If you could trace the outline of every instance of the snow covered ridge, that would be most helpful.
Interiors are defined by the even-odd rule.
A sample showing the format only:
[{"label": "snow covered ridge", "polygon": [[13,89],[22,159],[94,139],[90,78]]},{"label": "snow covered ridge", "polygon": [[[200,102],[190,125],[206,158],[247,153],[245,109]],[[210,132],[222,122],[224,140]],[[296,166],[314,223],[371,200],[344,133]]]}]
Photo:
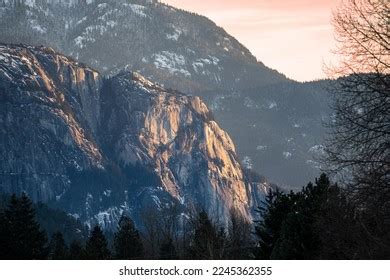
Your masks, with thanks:
[{"label": "snow covered ridge", "polygon": [[147,17],[146,10],[147,8],[141,5],[135,4],[128,4],[127,3],[123,4],[124,7],[128,7],[137,15],[141,17]]},{"label": "snow covered ridge", "polygon": [[[251,219],[260,197],[264,197],[265,192],[247,180],[237,156],[233,142],[227,133],[223,131],[211,116],[209,109],[201,99],[165,89],[135,72],[123,71],[116,75],[104,78],[97,72],[48,48],[17,45],[0,45],[0,100],[6,100],[0,105],[0,124],[4,129],[0,130],[0,171],[3,179],[0,191],[11,192],[25,190],[36,200],[52,203],[88,224],[98,223],[109,228],[115,228],[120,213],[127,211],[137,221],[141,212],[146,206],[158,209],[174,203],[180,205],[185,215],[189,205],[196,205],[207,210],[222,221],[226,220],[232,207],[247,219]],[[15,176],[21,179],[15,183]],[[21,156],[15,157],[17,151]]]},{"label": "snow covered ridge", "polygon": [[[17,3],[21,3],[24,4],[29,7],[33,7],[39,4],[39,1],[35,0],[23,0],[19,1],[15,0],[2,0],[1,2],[0,0],[0,4],[3,3],[7,5],[11,5],[15,6],[19,4]],[[48,4],[54,5],[58,5],[58,4],[70,7],[71,6],[75,6],[82,2],[79,0],[46,0],[45,2]],[[87,3],[91,3],[95,1],[93,0],[86,0]]]},{"label": "snow covered ridge", "polygon": [[[72,7],[85,4],[89,5],[90,4],[98,3],[100,1],[94,0],[44,0],[45,4],[52,5],[62,5],[66,7]],[[25,5],[29,7],[34,7],[41,4],[42,2],[43,1],[35,0],[0,0],[0,4],[2,4],[12,6],[16,6],[20,3]],[[149,4],[158,3],[158,0],[134,0],[130,2],[137,2],[141,4]],[[130,3],[129,2],[129,0],[115,0],[115,3],[116,2],[126,4]],[[130,5],[137,9],[138,4],[129,4]],[[100,3],[101,6],[107,5],[107,3]],[[112,0],[107,0],[106,2],[114,1]]]},{"label": "snow covered ridge", "polygon": [[[225,69],[224,63],[231,64],[230,59],[246,61],[244,63],[257,64],[256,60],[249,51],[232,38],[223,30],[207,19],[203,18],[201,23],[198,16],[170,7],[158,1],[140,0],[120,0],[92,1],[85,0],[59,1],[25,1],[26,15],[22,17],[16,13],[17,7],[4,12],[19,22],[24,22],[25,29],[20,33],[33,34],[32,39],[33,43],[48,42],[63,52],[88,63],[99,70],[109,74],[119,73],[128,64],[140,66],[135,69],[147,76],[153,76],[157,82],[184,91],[193,91],[193,87],[210,87],[221,86],[233,79],[224,79],[226,75],[230,75],[232,69]],[[194,86],[184,88],[177,81],[173,84],[160,80],[161,76],[177,79],[186,79]],[[0,24],[4,24],[6,30],[11,31],[15,24],[8,26],[9,20],[2,22],[0,17]],[[18,41],[17,38],[9,38],[6,42]],[[233,75],[243,75],[237,69]],[[194,50],[189,50],[187,46],[194,46]],[[55,7],[59,5],[64,5],[61,9]],[[211,46],[208,41],[213,42]]]}]

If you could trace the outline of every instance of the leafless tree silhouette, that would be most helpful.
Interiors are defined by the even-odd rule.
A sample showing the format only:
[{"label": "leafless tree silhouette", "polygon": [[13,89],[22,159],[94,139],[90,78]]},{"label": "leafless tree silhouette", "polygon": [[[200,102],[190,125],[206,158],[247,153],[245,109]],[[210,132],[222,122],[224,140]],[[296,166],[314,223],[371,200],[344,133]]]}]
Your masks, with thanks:
[{"label": "leafless tree silhouette", "polygon": [[336,53],[340,59],[339,64],[329,67],[329,73],[338,78],[330,89],[333,94],[333,105],[334,113],[329,124],[330,134],[326,147],[328,166],[339,174],[345,174],[348,196],[348,200],[354,204],[355,215],[360,235],[364,237],[360,239],[362,249],[364,244],[369,244],[364,255],[374,258],[381,258],[387,255],[390,249],[390,239],[388,233],[390,229],[390,93],[390,2],[386,0],[344,0],[334,14],[333,23],[335,30],[335,35],[338,45]]},{"label": "leafless tree silhouette", "polygon": [[389,173],[390,155],[390,36],[389,28],[390,24],[390,2],[386,0],[344,0],[334,13],[333,24],[338,45],[336,53],[340,59],[339,64],[328,67],[329,73],[335,77],[340,77],[332,87],[334,114],[330,123],[330,136],[326,147],[328,164],[337,171],[347,171],[351,175],[350,186],[355,198],[364,201],[371,199],[383,206],[390,201]]}]

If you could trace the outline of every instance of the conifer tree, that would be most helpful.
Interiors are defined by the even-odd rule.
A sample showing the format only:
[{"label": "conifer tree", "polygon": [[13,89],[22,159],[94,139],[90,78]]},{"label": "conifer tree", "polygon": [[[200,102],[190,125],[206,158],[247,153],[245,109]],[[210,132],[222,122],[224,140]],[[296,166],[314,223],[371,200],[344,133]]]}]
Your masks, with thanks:
[{"label": "conifer tree", "polygon": [[224,257],[224,253],[226,238],[225,232],[223,228],[218,229],[218,228],[210,219],[208,215],[205,211],[201,211],[198,216],[194,224],[194,235],[189,250],[190,257],[193,259],[221,259]]},{"label": "conifer tree", "polygon": [[8,239],[8,235],[7,224],[4,212],[1,208],[0,211],[0,259],[2,260],[7,259],[7,254],[9,253],[10,247],[9,249]]},{"label": "conifer tree", "polygon": [[111,255],[110,250],[109,252],[107,241],[105,236],[99,225],[96,225],[91,232],[89,240],[87,241],[85,250],[86,258],[90,260],[105,260],[110,259]]},{"label": "conifer tree", "polygon": [[10,203],[5,211],[2,218],[4,223],[3,229],[1,234],[4,247],[2,247],[2,258],[8,259],[23,260],[45,259],[47,256],[47,250],[46,246],[47,240],[45,233],[40,230],[40,225],[36,222],[35,211],[30,200],[24,192],[20,198],[18,198],[14,194],[11,198]]},{"label": "conifer tree", "polygon": [[160,257],[158,257],[162,260],[177,260],[178,258],[175,246],[172,239],[171,238],[167,238],[161,245],[160,250]]},{"label": "conifer tree", "polygon": [[288,195],[281,192],[277,189],[278,190],[270,190],[262,206],[259,207],[258,211],[262,219],[257,222],[255,229],[255,233],[259,241],[255,251],[256,258],[261,259],[270,259],[274,248],[277,241],[278,241],[282,224],[287,214],[291,211],[293,202],[292,194]]},{"label": "conifer tree", "polygon": [[231,209],[228,230],[228,236],[227,257],[230,259],[246,259],[253,258],[253,255],[250,249],[252,245],[252,237],[251,239],[252,231],[251,225],[236,209]]},{"label": "conifer tree", "polygon": [[128,216],[122,215],[118,225],[118,230],[115,236],[114,242],[115,248],[116,258],[125,260],[126,259],[141,259],[143,256],[143,246],[140,235],[138,231],[135,227],[134,223]]},{"label": "conifer tree", "polygon": [[[266,199],[265,207],[261,207],[259,211],[262,215],[262,220],[257,223],[255,232],[259,240],[257,251],[257,258],[264,259],[318,259],[324,256],[323,249],[328,246],[320,241],[327,240],[324,236],[323,231],[326,230],[330,233],[329,228],[330,223],[324,224],[323,221],[328,218],[334,221],[339,219],[337,216],[329,217],[328,212],[329,205],[339,205],[340,197],[339,189],[337,185],[332,185],[328,177],[324,173],[314,184],[310,183],[299,192],[295,193],[291,192],[287,194],[279,192],[271,192]],[[352,220],[354,216],[351,216],[347,219]],[[333,241],[337,242],[336,237]]]},{"label": "conifer tree", "polygon": [[50,244],[49,249],[50,250],[49,254],[49,258],[53,260],[64,260],[68,258],[68,249],[65,243],[63,236],[61,232],[57,232],[53,234]]},{"label": "conifer tree", "polygon": [[79,241],[75,240],[70,244],[69,249],[69,253],[68,258],[71,260],[82,260],[85,258],[84,249],[82,245]]}]

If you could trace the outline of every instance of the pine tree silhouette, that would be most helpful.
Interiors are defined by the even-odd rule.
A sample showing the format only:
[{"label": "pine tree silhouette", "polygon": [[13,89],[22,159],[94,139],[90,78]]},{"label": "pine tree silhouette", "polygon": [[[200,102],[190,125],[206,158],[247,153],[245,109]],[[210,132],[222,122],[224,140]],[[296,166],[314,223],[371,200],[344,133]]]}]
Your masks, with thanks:
[{"label": "pine tree silhouette", "polygon": [[7,220],[6,220],[4,211],[1,208],[0,211],[0,259],[5,260],[3,259],[7,259],[8,255],[8,254],[10,251],[9,243],[8,239],[8,233]]},{"label": "pine tree silhouette", "polygon": [[71,260],[82,260],[85,258],[85,254],[84,249],[81,243],[80,242],[75,240],[75,241],[72,242],[69,247],[69,253],[68,258]]},{"label": "pine tree silhouette", "polygon": [[92,260],[105,260],[110,259],[111,255],[110,250],[109,252],[107,241],[105,236],[103,232],[100,227],[101,226],[96,225],[93,229],[91,233],[90,237],[86,244],[86,250],[85,248],[86,257],[87,259]]},{"label": "pine tree silhouette", "polygon": [[[339,189],[337,185],[332,185],[328,177],[324,173],[315,182],[315,184],[310,183],[299,192],[296,193],[292,192],[286,194],[281,192],[271,192],[264,203],[264,207],[260,207],[259,211],[262,216],[262,220],[257,222],[256,229],[256,234],[259,240],[256,257],[262,259],[316,259],[321,258],[322,251],[330,245],[321,243],[325,231],[329,233],[329,223],[323,224],[321,221],[329,214],[328,205],[338,205],[341,200],[339,193]],[[336,215],[329,218],[332,220],[338,220]]]},{"label": "pine tree silhouette", "polygon": [[65,243],[63,236],[61,232],[57,232],[53,234],[50,244],[49,249],[49,258],[55,260],[64,260],[68,258],[68,249]]},{"label": "pine tree silhouette", "polygon": [[35,210],[33,209],[31,200],[28,198],[26,194],[22,194],[21,198],[17,198],[15,194],[12,196],[9,204],[3,215],[2,220],[3,225],[1,229],[1,258],[5,259],[24,260],[45,259],[47,256],[47,250],[46,246],[47,240],[45,233],[40,230],[40,226],[35,219]]},{"label": "pine tree silhouette", "polygon": [[218,228],[209,217],[205,210],[199,213],[194,225],[194,236],[189,249],[189,254],[192,259],[222,259],[224,254],[224,250],[226,239],[225,232],[223,228]]},{"label": "pine tree silhouette", "polygon": [[143,256],[143,245],[138,231],[135,227],[134,223],[129,217],[122,215],[118,225],[118,230],[115,235],[114,246],[115,244],[116,259],[141,259]]},{"label": "pine tree silhouette", "polygon": [[163,260],[177,260],[178,258],[175,246],[174,245],[173,240],[170,238],[167,239],[167,240],[163,242],[160,248],[160,259]]}]

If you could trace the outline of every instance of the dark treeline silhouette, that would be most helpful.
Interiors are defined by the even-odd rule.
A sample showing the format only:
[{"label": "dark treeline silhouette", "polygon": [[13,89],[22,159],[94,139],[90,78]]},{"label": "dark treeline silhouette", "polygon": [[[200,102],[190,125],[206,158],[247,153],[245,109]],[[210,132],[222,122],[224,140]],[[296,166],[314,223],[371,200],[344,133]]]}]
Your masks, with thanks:
[{"label": "dark treeline silhouette", "polygon": [[[263,206],[259,210],[262,215],[262,220],[256,224],[255,232],[259,240],[256,257],[260,259],[390,259],[390,248],[386,245],[387,235],[381,235],[382,239],[371,237],[377,221],[376,214],[367,209],[356,206],[346,190],[341,188],[336,184],[332,184],[326,175],[322,175],[314,184],[310,183],[300,192],[283,193],[277,190],[270,192]],[[368,224],[374,225],[369,230],[364,226]]]},{"label": "dark treeline silhouette", "polygon": [[[34,205],[24,193],[21,197],[12,196],[5,209],[0,210],[0,259],[25,259],[80,260],[87,259],[96,260],[119,259],[125,260],[146,259],[162,259],[166,260],[185,259],[362,259],[389,259],[390,253],[385,237],[381,240],[372,236],[365,226],[371,221],[375,223],[375,217],[364,209],[358,208],[350,201],[346,192],[336,184],[332,183],[326,175],[322,175],[314,183],[310,183],[299,192],[286,193],[277,189],[271,190],[258,211],[262,219],[251,224],[240,216],[236,211],[232,211],[228,223],[221,223],[214,220],[203,210],[183,219],[176,208],[160,211],[145,210],[144,224],[149,223],[142,231],[138,231],[132,219],[123,215],[118,224],[118,228],[112,238],[97,225],[92,228],[86,241],[78,240],[66,242],[61,231],[54,232],[49,240],[36,220]],[[153,224],[159,230],[151,229]]]},{"label": "dark treeline silhouette", "polygon": [[[181,259],[214,259],[243,258],[251,255],[251,246],[256,245],[251,240],[250,225],[236,213],[232,210],[230,223],[228,231],[217,222],[213,221],[205,211],[201,211],[191,217],[187,217],[184,222],[180,220],[181,214],[175,206],[158,213],[149,209],[144,212],[143,222],[146,226],[143,232],[138,231],[133,221],[128,217],[123,215],[118,223],[118,227],[112,238],[97,225],[92,228],[86,241],[78,239],[67,242],[60,228],[49,237],[37,221],[36,207],[24,192],[20,197],[13,195],[7,201],[3,200],[0,206],[0,259],[13,259],[17,260],[30,259],[72,260],[143,259],[164,259],[168,260]],[[239,248],[243,245],[252,244],[248,247]],[[152,229],[153,226],[159,230]],[[156,243],[154,247],[150,245]]]},{"label": "dark treeline silhouette", "polygon": [[41,230],[39,225],[36,221],[35,215],[35,211],[29,198],[24,194],[18,199],[14,194],[11,198],[8,207],[0,213],[0,251],[1,259],[42,259],[46,258],[48,254],[46,245],[47,241],[46,234]]}]

